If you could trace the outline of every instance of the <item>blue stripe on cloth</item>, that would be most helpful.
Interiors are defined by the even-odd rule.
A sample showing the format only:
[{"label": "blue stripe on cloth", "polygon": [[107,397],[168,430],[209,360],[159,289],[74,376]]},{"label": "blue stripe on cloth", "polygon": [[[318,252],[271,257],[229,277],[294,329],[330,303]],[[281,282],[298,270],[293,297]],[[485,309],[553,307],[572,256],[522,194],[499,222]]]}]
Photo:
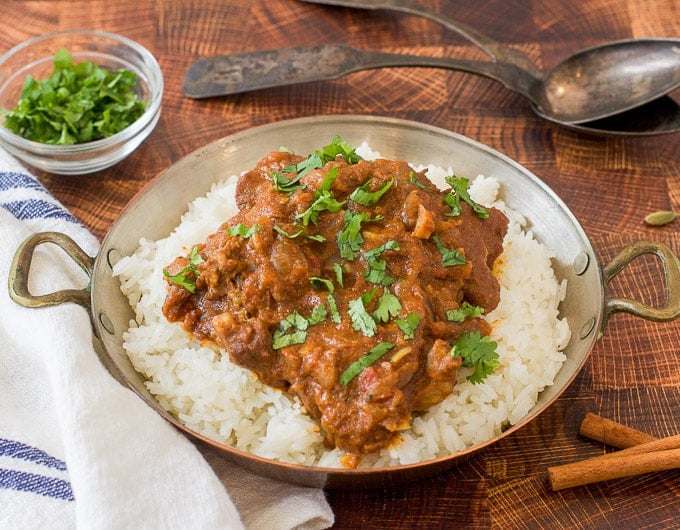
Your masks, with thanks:
[{"label": "blue stripe on cloth", "polygon": [[70,501],[75,500],[70,483],[61,479],[49,477],[18,471],[4,469],[0,469],[0,489],[8,489],[33,493],[44,496]]},{"label": "blue stripe on cloth", "polygon": [[61,219],[78,224],[80,224],[78,220],[71,214],[59,206],[48,201],[37,199],[30,199],[23,201],[14,201],[0,204],[3,207],[7,210],[19,220],[38,219],[49,219],[47,218]]},{"label": "blue stripe on cloth", "polygon": [[28,445],[18,441],[0,438],[0,456],[8,456],[14,458],[20,459],[37,464],[63,471],[66,471],[66,464],[62,461],[37,448]]},{"label": "blue stripe on cloth", "polygon": [[0,172],[0,191],[17,188],[23,188],[41,190],[46,191],[42,184],[32,177],[23,173],[9,172]]}]

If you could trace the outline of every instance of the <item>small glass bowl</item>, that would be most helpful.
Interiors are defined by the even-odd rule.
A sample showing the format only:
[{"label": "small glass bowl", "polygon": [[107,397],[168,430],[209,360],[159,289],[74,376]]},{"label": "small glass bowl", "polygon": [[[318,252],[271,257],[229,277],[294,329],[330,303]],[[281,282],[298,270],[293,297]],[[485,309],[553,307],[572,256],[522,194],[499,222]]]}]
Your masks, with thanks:
[{"label": "small glass bowl", "polygon": [[0,57],[0,109],[11,110],[17,105],[25,79],[28,74],[39,80],[47,78],[53,70],[55,53],[62,47],[70,52],[76,63],[88,61],[112,70],[125,69],[134,72],[137,76],[139,95],[146,103],[146,109],[141,117],[122,131],[104,139],[73,145],[51,145],[28,140],[12,132],[1,123],[4,119],[0,114],[0,144],[10,153],[30,166],[52,173],[67,175],[88,174],[110,167],[123,159],[133,152],[152,131],[159,120],[164,86],[162,72],[154,56],[143,46],[123,36],[95,30],[75,30],[54,33],[32,38],[16,46]]}]

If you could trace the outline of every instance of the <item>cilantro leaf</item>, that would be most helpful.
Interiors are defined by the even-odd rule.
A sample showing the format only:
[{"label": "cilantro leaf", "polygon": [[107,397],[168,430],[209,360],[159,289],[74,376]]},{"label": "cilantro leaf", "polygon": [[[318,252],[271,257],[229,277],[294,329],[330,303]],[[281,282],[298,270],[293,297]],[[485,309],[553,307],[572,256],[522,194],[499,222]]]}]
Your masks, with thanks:
[{"label": "cilantro leaf", "polygon": [[327,301],[331,315],[331,321],[337,324],[341,323],[341,317],[337,305],[337,303],[332,293],[328,293]]},{"label": "cilantro leaf", "polygon": [[462,366],[469,367],[474,367],[474,372],[468,378],[469,381],[475,384],[482,382],[487,376],[493,373],[496,367],[500,364],[497,352],[496,351],[497,343],[493,341],[487,336],[481,336],[480,332],[476,331],[472,331],[461,335],[453,344],[451,351],[452,357],[462,357]]},{"label": "cilantro leaf", "polygon": [[466,301],[463,302],[459,308],[455,309],[448,310],[446,313],[448,320],[457,323],[462,323],[467,318],[473,318],[482,315],[485,311],[483,307],[479,306],[474,306],[470,304]]},{"label": "cilantro leaf", "polygon": [[238,223],[227,230],[227,232],[230,236],[237,237],[241,237],[248,240],[251,236],[255,233],[261,230],[262,226],[256,224],[251,227],[249,227],[242,223]]},{"label": "cilantro leaf", "polygon": [[364,355],[356,360],[340,375],[339,382],[342,386],[346,386],[357,376],[364,370],[376,362],[389,351],[394,348],[394,344],[389,342],[381,342]]},{"label": "cilantro leaf", "polygon": [[309,327],[320,323],[326,319],[327,311],[325,305],[318,305],[313,310],[309,318],[305,318],[296,311],[292,312],[283,319],[273,334],[272,348],[276,350],[285,347],[304,343],[306,339]]},{"label": "cilantro leaf", "polygon": [[294,239],[298,237],[302,236],[313,241],[320,242],[325,242],[326,238],[320,234],[308,234],[303,230],[301,229],[295,233],[291,234],[284,229],[278,225],[274,225],[274,230],[278,233],[290,239]]},{"label": "cilantro leaf", "polygon": [[337,201],[333,196],[331,189],[333,183],[337,177],[338,173],[338,168],[334,167],[329,170],[320,187],[314,194],[314,201],[307,210],[296,216],[296,219],[302,219],[303,226],[308,226],[309,223],[317,224],[319,214],[324,211],[334,213],[340,210],[346,201]]},{"label": "cilantro leaf", "polygon": [[288,169],[297,173],[300,178],[313,170],[321,168],[325,164],[321,158],[318,154],[312,154],[302,161],[297,163],[296,165]]},{"label": "cilantro leaf", "polygon": [[[350,164],[355,164],[362,160],[362,157],[356,153],[353,147],[336,135],[334,136],[329,144],[309,155],[303,160],[296,164],[292,164],[283,169],[285,173],[297,173],[297,180],[311,171],[322,167],[327,163],[334,160],[340,155]],[[286,147],[286,151],[291,152]],[[284,148],[279,149],[284,151]]]},{"label": "cilantro leaf", "polygon": [[369,267],[364,275],[364,277],[368,282],[385,286],[392,284],[396,279],[387,274],[387,262],[381,257],[384,252],[388,250],[400,250],[397,240],[390,240],[385,243],[364,253],[364,257]]},{"label": "cilantro leaf", "polygon": [[456,266],[465,265],[467,261],[464,256],[460,251],[456,249],[452,250],[444,246],[438,236],[436,234],[432,236],[434,242],[442,256],[442,266]]},{"label": "cilantro leaf", "polygon": [[333,293],[335,288],[333,284],[330,280],[318,277],[309,277],[310,282],[315,289],[321,289],[325,287],[331,294]]},{"label": "cilantro leaf", "polygon": [[358,255],[362,244],[364,240],[361,234],[361,223],[369,220],[368,214],[361,212],[354,212],[350,210],[346,210],[344,214],[344,222],[343,227],[338,234],[336,238],[341,258],[349,260],[355,259]]},{"label": "cilantro leaf", "polygon": [[170,275],[167,269],[163,269],[163,275],[170,281],[184,288],[194,294],[196,286],[196,278],[198,275],[198,265],[203,262],[203,259],[199,253],[197,244],[192,249],[189,258],[189,263],[184,268],[174,275]]},{"label": "cilantro leaf", "polygon": [[349,198],[361,206],[371,206],[377,204],[382,196],[390,189],[394,182],[394,178],[392,178],[376,191],[372,192],[368,191],[369,190],[372,179],[370,179],[351,193]]},{"label": "cilantro leaf", "polygon": [[444,200],[451,208],[450,216],[455,216],[460,215],[460,207],[459,200],[462,200],[470,206],[478,218],[485,219],[489,217],[488,211],[482,206],[471,199],[468,189],[469,185],[469,181],[467,178],[451,176],[446,176],[445,181],[452,187],[452,193],[446,196]]},{"label": "cilantro leaf", "polygon": [[383,293],[378,300],[378,306],[373,315],[374,319],[379,322],[388,322],[390,318],[397,316],[402,307],[397,296],[392,293],[389,289],[385,288]]},{"label": "cilantro leaf", "polygon": [[335,287],[331,280],[317,277],[310,277],[309,279],[312,285],[316,289],[326,288],[328,291],[327,302],[330,312],[330,317],[333,322],[338,324],[342,321],[338,310],[337,303],[333,295]]},{"label": "cilantro leaf", "polygon": [[456,217],[461,214],[460,197],[458,194],[453,193],[449,193],[444,197],[444,201],[449,207],[451,211],[447,215],[451,217]]},{"label": "cilantro leaf", "polygon": [[293,311],[280,322],[278,327],[273,334],[272,348],[276,350],[289,346],[303,343],[306,339],[307,331],[309,324],[308,320],[306,319],[296,311]]},{"label": "cilantro leaf", "polygon": [[[305,187],[300,181],[302,175],[297,174],[290,178],[278,171],[272,170],[270,173],[273,183],[272,184],[274,190],[290,195],[295,191],[304,189]],[[287,165],[284,169],[284,173],[294,173],[296,170],[295,166],[291,167]]]},{"label": "cilantro leaf", "polygon": [[360,332],[369,337],[371,337],[377,333],[377,326],[375,321],[371,315],[366,311],[364,297],[362,296],[349,302],[348,307],[348,312],[352,325],[353,329]]},{"label": "cilantro leaf", "polygon": [[319,305],[314,308],[308,322],[309,326],[318,324],[322,322],[326,319],[327,313],[326,307],[323,305]]},{"label": "cilantro leaf", "polygon": [[346,142],[342,140],[340,136],[335,135],[329,144],[325,146],[320,150],[317,150],[315,154],[321,159],[324,164],[337,158],[337,156],[341,156],[350,164],[355,164],[362,160],[362,157],[356,153],[356,149]]},{"label": "cilantro leaf", "polygon": [[380,261],[380,257],[385,251],[392,250],[396,251],[400,249],[398,241],[394,240],[389,240],[379,246],[369,250],[364,253],[364,257],[367,262],[372,265]]},{"label": "cilantro leaf", "polygon": [[347,209],[344,213],[344,222],[343,227],[338,233],[336,239],[340,254],[343,259],[354,260],[358,255],[364,240],[361,231],[362,222],[372,222],[382,220],[382,216],[378,216],[371,218],[366,212],[355,212]]},{"label": "cilantro leaf", "polygon": [[379,268],[371,267],[366,270],[364,277],[367,282],[372,283],[377,285],[388,286],[395,282],[397,279],[387,274],[386,268]]},{"label": "cilantro leaf", "polygon": [[187,268],[174,275],[170,275],[166,269],[163,269],[163,273],[166,278],[170,281],[184,288],[191,293],[194,293],[196,287],[194,278],[190,277],[189,272],[191,271]]},{"label": "cilantro leaf", "polygon": [[395,323],[404,335],[404,339],[413,339],[415,336],[415,332],[420,322],[420,316],[416,313],[410,313],[404,318],[395,319]]},{"label": "cilantro leaf", "polygon": [[344,287],[343,272],[342,266],[339,263],[335,262],[332,267],[335,273],[336,278],[336,282],[342,287]]},{"label": "cilantro leaf", "polygon": [[409,172],[409,181],[413,184],[418,188],[422,189],[426,189],[429,187],[428,186],[417,178],[414,171]]}]

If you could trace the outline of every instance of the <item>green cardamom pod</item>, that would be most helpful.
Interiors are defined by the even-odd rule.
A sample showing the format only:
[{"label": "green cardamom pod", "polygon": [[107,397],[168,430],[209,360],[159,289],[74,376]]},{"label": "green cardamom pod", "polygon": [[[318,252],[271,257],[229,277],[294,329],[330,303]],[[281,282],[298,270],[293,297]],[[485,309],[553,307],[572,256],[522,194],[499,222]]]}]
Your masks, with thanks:
[{"label": "green cardamom pod", "polygon": [[651,226],[662,226],[670,223],[675,220],[678,216],[675,212],[671,211],[663,210],[659,210],[661,211],[656,211],[649,214],[644,218],[645,223]]}]

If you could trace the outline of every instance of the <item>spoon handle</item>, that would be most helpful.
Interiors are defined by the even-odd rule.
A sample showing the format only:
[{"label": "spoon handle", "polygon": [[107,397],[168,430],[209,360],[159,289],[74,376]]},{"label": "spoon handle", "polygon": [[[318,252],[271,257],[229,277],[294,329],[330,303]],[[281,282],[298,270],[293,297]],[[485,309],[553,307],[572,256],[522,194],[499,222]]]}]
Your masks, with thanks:
[{"label": "spoon handle", "polygon": [[445,68],[478,74],[500,82],[509,89],[531,98],[531,89],[536,79],[515,65],[505,63],[452,59],[361,50],[343,45],[318,45],[310,47],[296,47],[208,57],[195,61],[187,71],[183,84],[183,92],[188,97],[196,99],[234,94],[267,88],[333,79],[357,71],[376,68],[401,66]]},{"label": "spoon handle", "polygon": [[459,34],[474,44],[488,55],[494,62],[498,61],[513,64],[526,70],[537,78],[543,74],[535,65],[528,55],[521,51],[502,44],[483,34],[465,24],[455,20],[447,15],[429,9],[412,0],[300,0],[307,3],[372,10],[388,10],[401,12],[426,18],[439,24]]}]

